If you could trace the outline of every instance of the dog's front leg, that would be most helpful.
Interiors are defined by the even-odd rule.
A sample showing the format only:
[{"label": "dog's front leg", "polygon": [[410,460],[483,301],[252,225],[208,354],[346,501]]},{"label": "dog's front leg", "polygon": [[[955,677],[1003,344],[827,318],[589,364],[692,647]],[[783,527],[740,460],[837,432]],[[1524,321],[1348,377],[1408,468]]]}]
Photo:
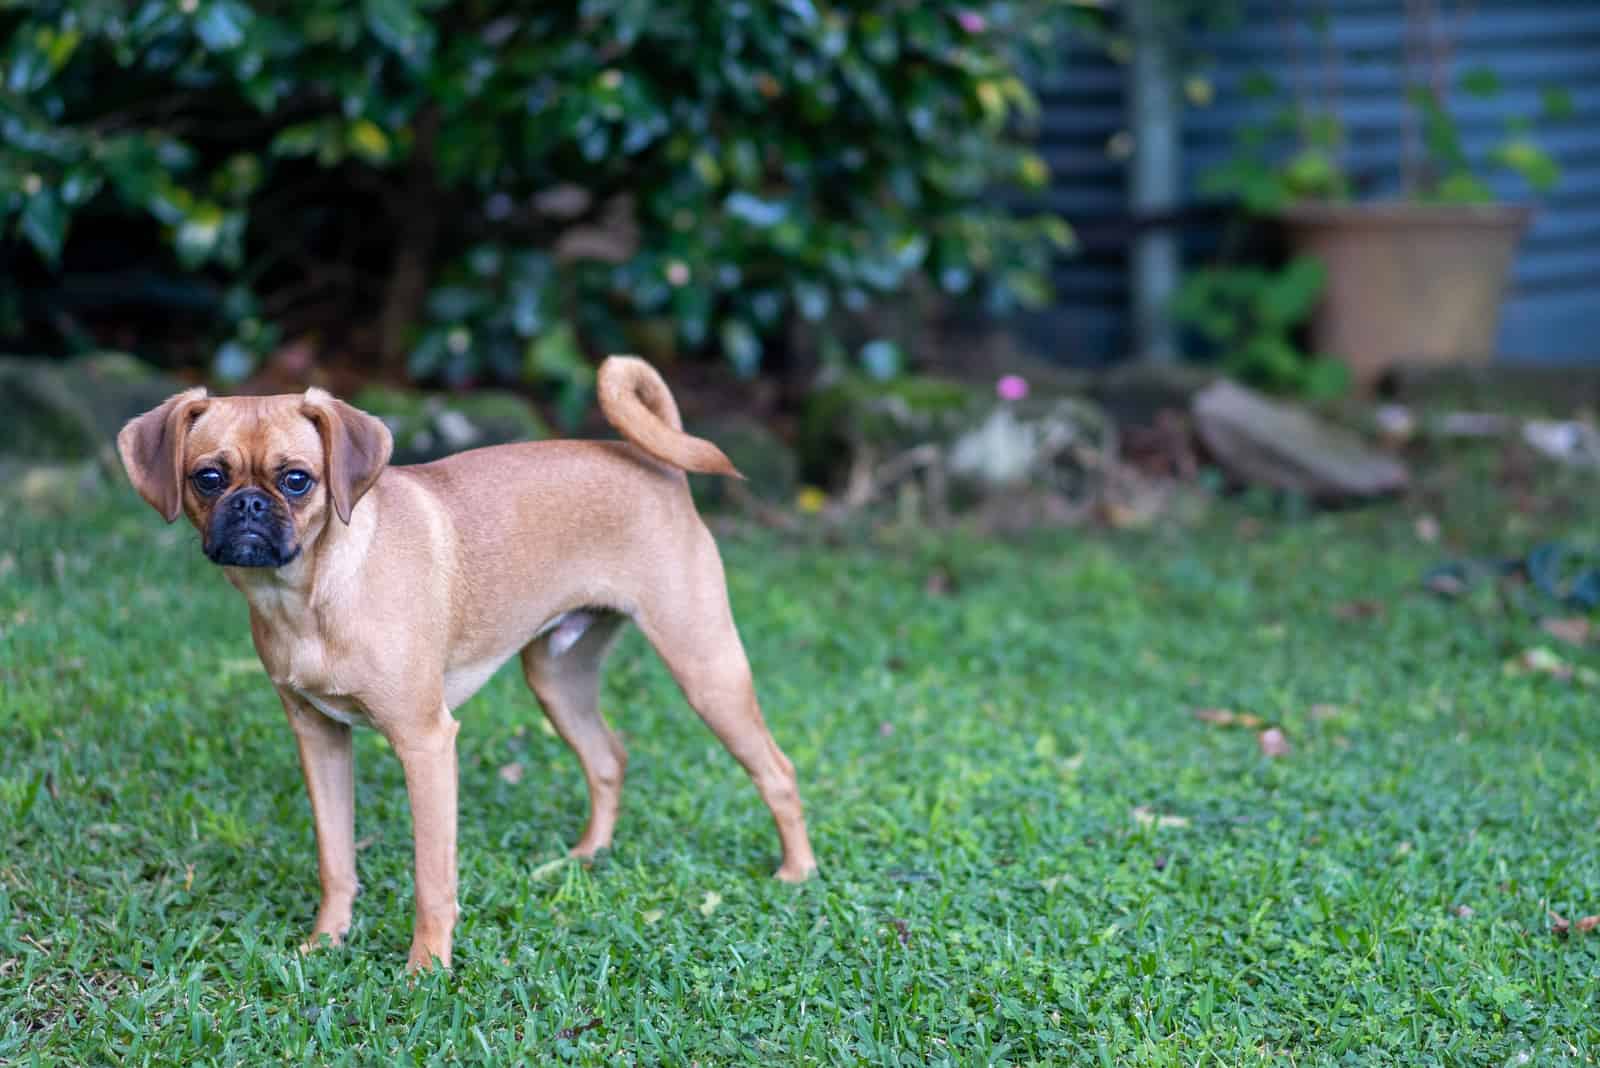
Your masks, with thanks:
[{"label": "dog's front leg", "polygon": [[412,811],[415,857],[415,927],[407,968],[413,972],[431,967],[435,960],[446,969],[450,966],[452,933],[457,917],[457,764],[455,743],[458,725],[441,702],[422,724],[408,723],[400,729],[386,731],[391,745],[403,764]]},{"label": "dog's front leg", "polygon": [[353,750],[350,726],[331,720],[293,694],[280,690],[279,694],[295,734],[315,824],[322,900],[311,935],[301,947],[303,951],[313,950],[324,936],[337,946],[350,927],[353,901],[359,889],[355,866]]}]

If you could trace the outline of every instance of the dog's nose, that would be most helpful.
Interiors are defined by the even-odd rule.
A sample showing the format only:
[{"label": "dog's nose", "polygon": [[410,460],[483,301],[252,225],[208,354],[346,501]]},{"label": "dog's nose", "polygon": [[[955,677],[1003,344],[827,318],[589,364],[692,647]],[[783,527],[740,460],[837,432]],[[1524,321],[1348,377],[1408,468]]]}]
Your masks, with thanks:
[{"label": "dog's nose", "polygon": [[271,498],[259,490],[250,489],[240,491],[229,500],[229,508],[234,512],[250,518],[256,518],[265,516],[272,505]]}]

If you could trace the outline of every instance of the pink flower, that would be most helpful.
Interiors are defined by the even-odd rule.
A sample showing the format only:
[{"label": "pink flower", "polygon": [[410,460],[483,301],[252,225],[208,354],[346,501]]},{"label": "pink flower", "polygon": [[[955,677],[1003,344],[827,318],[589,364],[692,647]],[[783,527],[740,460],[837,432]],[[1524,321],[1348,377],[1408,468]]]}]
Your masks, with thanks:
[{"label": "pink flower", "polygon": [[1005,375],[998,380],[996,387],[996,392],[1001,399],[1008,401],[1019,401],[1026,397],[1029,391],[1028,383],[1022,377],[1015,375]]},{"label": "pink flower", "polygon": [[964,9],[957,12],[956,17],[958,23],[965,32],[976,35],[984,32],[987,26],[986,18],[980,13],[969,9]]}]

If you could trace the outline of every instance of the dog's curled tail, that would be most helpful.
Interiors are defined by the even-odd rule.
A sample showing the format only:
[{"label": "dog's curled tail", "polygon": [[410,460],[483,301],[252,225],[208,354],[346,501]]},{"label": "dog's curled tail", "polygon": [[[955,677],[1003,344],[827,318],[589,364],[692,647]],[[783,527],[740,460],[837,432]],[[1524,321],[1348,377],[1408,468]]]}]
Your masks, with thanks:
[{"label": "dog's curled tail", "polygon": [[690,472],[745,478],[719,448],[710,442],[685,433],[677,406],[663,379],[650,364],[634,356],[613,355],[604,360],[598,371],[598,401],[604,417],[626,440],[657,459]]}]

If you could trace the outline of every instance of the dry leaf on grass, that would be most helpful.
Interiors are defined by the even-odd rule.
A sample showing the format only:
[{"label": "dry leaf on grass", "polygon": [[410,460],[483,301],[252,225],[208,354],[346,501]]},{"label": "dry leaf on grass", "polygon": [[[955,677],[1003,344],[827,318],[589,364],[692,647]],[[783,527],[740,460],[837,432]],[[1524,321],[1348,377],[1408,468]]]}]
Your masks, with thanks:
[{"label": "dry leaf on grass", "polygon": [[708,917],[717,909],[723,899],[720,894],[714,891],[707,891],[704,896],[702,902],[698,907],[701,914]]},{"label": "dry leaf on grass", "polygon": [[1570,678],[1572,673],[1571,665],[1550,650],[1542,647],[1535,647],[1525,651],[1506,665],[1509,674],[1547,674],[1564,679]]},{"label": "dry leaf on grass", "polygon": [[507,783],[514,785],[522,780],[524,773],[524,766],[519,762],[514,761],[500,767],[498,771],[499,777]]},{"label": "dry leaf on grass", "polygon": [[645,925],[650,926],[660,921],[664,915],[664,910],[658,908],[645,911],[641,914],[641,918]]},{"label": "dry leaf on grass", "polygon": [[1574,681],[1583,686],[1592,687],[1600,683],[1600,674],[1587,667],[1573,665],[1547,648],[1535,647],[1525,651],[1504,665],[1505,674],[1511,675],[1544,674],[1563,681]]},{"label": "dry leaf on grass", "polygon": [[1382,618],[1387,610],[1384,602],[1374,599],[1359,599],[1336,603],[1330,611],[1337,618],[1345,620],[1358,620]]},{"label": "dry leaf on grass", "polygon": [[1155,813],[1149,806],[1138,806],[1131,810],[1131,815],[1138,824],[1145,827],[1172,828],[1187,827],[1191,824],[1187,817]]},{"label": "dry leaf on grass", "polygon": [[1547,910],[1551,925],[1551,933],[1559,937],[1566,937],[1574,927],[1580,933],[1586,934],[1600,926],[1600,915],[1590,915],[1582,917],[1574,922],[1569,920],[1553,910]]},{"label": "dry leaf on grass", "polygon": [[1280,728],[1274,727],[1261,731],[1258,735],[1258,742],[1262,755],[1269,758],[1281,758],[1289,755],[1292,750],[1285,734]]},{"label": "dry leaf on grass", "polygon": [[1562,641],[1579,646],[1587,644],[1590,638],[1591,626],[1589,619],[1582,617],[1572,618],[1551,618],[1541,621],[1541,630]]},{"label": "dry leaf on grass", "polygon": [[1461,904],[1455,910],[1455,915],[1461,918],[1470,918],[1475,914],[1473,909],[1469,905]]},{"label": "dry leaf on grass", "polygon": [[1308,714],[1313,720],[1325,721],[1337,718],[1345,712],[1341,706],[1329,703],[1318,703],[1309,707]]},{"label": "dry leaf on grass", "polygon": [[1230,709],[1220,708],[1198,708],[1191,711],[1194,718],[1214,726],[1223,727],[1236,727],[1248,729],[1255,729],[1263,726],[1264,722],[1261,718],[1252,714],[1236,712]]},{"label": "dry leaf on grass", "polygon": [[599,1017],[594,1017],[585,1022],[564,1028],[557,1032],[555,1037],[560,1040],[571,1040],[583,1033],[601,1028],[603,1024],[603,1019]]}]

